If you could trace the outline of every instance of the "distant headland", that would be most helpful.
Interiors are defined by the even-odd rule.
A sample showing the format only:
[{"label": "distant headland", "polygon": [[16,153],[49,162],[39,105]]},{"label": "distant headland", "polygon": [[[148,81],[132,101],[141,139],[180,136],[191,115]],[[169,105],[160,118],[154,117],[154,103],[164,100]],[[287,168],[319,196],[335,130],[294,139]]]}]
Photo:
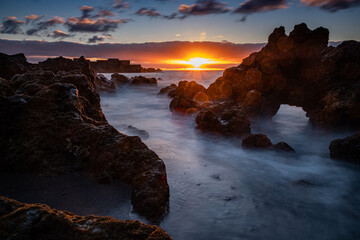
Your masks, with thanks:
[{"label": "distant headland", "polygon": [[[157,69],[153,68],[144,68],[139,64],[130,64],[130,60],[120,60],[116,58],[110,58],[106,60],[101,60],[93,61],[87,60],[90,64],[93,69],[98,73],[112,73],[116,72],[121,73],[131,73],[150,72],[161,72],[162,70],[158,68]],[[74,58],[75,61],[79,58]]]}]

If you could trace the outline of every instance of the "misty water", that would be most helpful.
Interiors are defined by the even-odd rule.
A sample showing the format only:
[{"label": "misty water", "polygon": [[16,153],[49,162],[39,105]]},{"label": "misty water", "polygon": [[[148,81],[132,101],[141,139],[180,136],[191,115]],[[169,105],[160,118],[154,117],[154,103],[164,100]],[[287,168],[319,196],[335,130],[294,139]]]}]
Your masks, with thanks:
[{"label": "misty water", "polygon": [[[252,133],[265,133],[274,143],[285,141],[296,150],[296,154],[283,153],[267,150],[252,150],[242,148],[240,139],[208,135],[195,129],[194,117],[174,114],[169,111],[170,98],[164,95],[158,95],[159,90],[164,86],[184,80],[195,80],[206,87],[223,73],[219,71],[178,71],[170,71],[161,73],[148,73],[140,75],[161,78],[156,86],[126,86],[118,88],[115,93],[101,93],[101,105],[108,121],[121,132],[131,135],[128,125],[147,131],[149,138],[143,141],[151,149],[156,152],[166,165],[170,194],[169,212],[159,225],[176,240],[229,239],[302,239],[360,239],[360,166],[330,160],[328,146],[332,140],[355,133],[350,131],[334,132],[312,128],[302,109],[283,105],[273,119],[252,121]],[[90,215],[111,216],[121,220],[132,219],[146,220],[134,213],[130,202],[131,188],[116,180],[112,185],[97,183],[95,179],[84,173],[54,177],[43,177],[33,173],[8,173],[0,175],[0,194],[27,203],[44,203],[53,208],[71,211],[80,215]],[[131,77],[139,74],[124,74]],[[105,74],[109,79],[111,74]]]},{"label": "misty water", "polygon": [[[285,141],[296,150],[296,154],[283,153],[266,150],[250,150],[241,147],[241,140],[208,135],[196,130],[193,117],[174,114],[169,111],[170,99],[166,96],[157,94],[162,87],[183,80],[194,80],[206,87],[223,73],[218,71],[201,72],[183,71],[170,71],[162,73],[149,73],[140,75],[161,78],[156,86],[122,86],[114,93],[101,93],[102,108],[110,124],[121,132],[132,135],[127,129],[129,125],[148,132],[150,137],[143,142],[158,155],[166,164],[170,194],[169,212],[159,225],[176,240],[187,239],[360,239],[360,170],[358,166],[330,160],[328,146],[332,140],[352,134],[354,132],[332,132],[312,128],[302,109],[283,105],[272,120],[257,120],[252,123],[252,133],[264,132],[274,143]],[[130,210],[128,202],[117,206],[108,206],[102,213],[121,219],[138,219],[147,222]],[[138,74],[124,74],[128,76],[133,76]],[[105,74],[109,79],[111,74]]]}]

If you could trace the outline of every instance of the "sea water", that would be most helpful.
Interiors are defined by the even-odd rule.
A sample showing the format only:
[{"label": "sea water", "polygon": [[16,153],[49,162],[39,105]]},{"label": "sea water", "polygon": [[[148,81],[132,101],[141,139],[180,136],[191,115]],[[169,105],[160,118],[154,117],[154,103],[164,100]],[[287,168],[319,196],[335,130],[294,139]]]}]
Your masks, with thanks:
[{"label": "sea water", "polygon": [[[156,86],[134,86],[128,85],[121,87],[114,93],[101,93],[102,109],[109,123],[121,132],[131,135],[126,129],[129,125],[148,132],[150,137],[143,142],[165,162],[170,190],[169,212],[159,225],[176,240],[187,239],[328,239],[360,239],[360,170],[358,166],[329,159],[329,146],[330,141],[355,133],[350,131],[332,132],[311,127],[304,111],[300,108],[282,105],[278,113],[270,120],[259,119],[252,123],[252,133],[265,133],[274,143],[285,141],[296,150],[296,154],[283,153],[267,150],[254,150],[242,148],[240,139],[208,135],[196,129],[193,116],[180,115],[169,111],[170,98],[165,95],[158,95],[159,90],[164,86],[184,80],[195,81],[207,87],[221,75],[222,71],[166,71],[162,73],[146,73],[141,75],[149,77],[161,78]],[[120,215],[115,210],[106,213],[119,219],[130,218],[145,220],[130,211],[128,216]],[[139,74],[124,74],[129,77]],[[104,74],[110,79],[110,74]]]}]

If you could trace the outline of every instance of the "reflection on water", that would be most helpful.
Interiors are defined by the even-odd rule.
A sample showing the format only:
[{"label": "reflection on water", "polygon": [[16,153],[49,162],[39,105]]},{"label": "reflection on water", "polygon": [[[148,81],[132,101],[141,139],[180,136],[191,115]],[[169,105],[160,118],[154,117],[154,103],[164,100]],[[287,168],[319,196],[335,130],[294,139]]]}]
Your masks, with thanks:
[{"label": "reflection on water", "polygon": [[[170,113],[168,108],[170,99],[165,96],[157,95],[159,90],[166,85],[183,80],[195,80],[206,86],[220,76],[222,72],[178,72],[150,73],[142,75],[162,78],[157,86],[129,87],[120,88],[115,94],[101,94],[102,108],[109,122],[119,130],[126,133],[125,127],[130,125],[148,132],[150,137],[144,142],[162,158],[166,164],[171,194],[170,203],[170,211],[160,225],[176,240],[185,239],[360,239],[360,176],[358,167],[333,161],[329,157],[328,146],[331,140],[351,134],[346,132],[334,133],[312,129],[308,122],[304,112],[299,108],[283,106],[272,120],[255,122],[252,126],[252,133],[260,132],[265,133],[274,143],[285,141],[297,151],[296,155],[275,152],[243,149],[239,140],[209,136],[197,131],[192,118]],[[124,218],[114,212],[109,215],[120,218]],[[111,74],[105,74],[109,79]],[[135,215],[130,216],[134,218],[139,218]],[[132,76],[137,74],[126,74]]]}]

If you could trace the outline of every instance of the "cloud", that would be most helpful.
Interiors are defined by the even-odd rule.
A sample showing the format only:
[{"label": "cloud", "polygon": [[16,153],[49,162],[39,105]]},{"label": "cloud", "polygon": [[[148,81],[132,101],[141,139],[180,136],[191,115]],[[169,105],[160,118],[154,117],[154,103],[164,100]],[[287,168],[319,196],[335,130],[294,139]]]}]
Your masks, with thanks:
[{"label": "cloud", "polygon": [[56,30],[54,31],[53,31],[51,35],[49,35],[50,37],[55,38],[64,38],[73,36],[69,34],[60,30]]},{"label": "cloud", "polygon": [[123,24],[127,23],[131,20],[129,19],[119,19],[115,20],[107,18],[99,18],[95,19],[89,18],[85,18],[72,17],[68,18],[65,24],[67,28],[68,28],[70,32],[106,32],[113,31],[117,28],[119,24]]},{"label": "cloud", "polygon": [[107,10],[101,10],[93,17],[100,17],[109,16],[113,16],[116,15],[112,12]]},{"label": "cloud", "polygon": [[99,41],[102,42],[104,41],[104,38],[100,36],[101,37],[99,37],[95,35],[96,36],[92,36],[94,37],[88,39],[88,43],[95,43]]},{"label": "cloud", "polygon": [[184,17],[192,15],[201,15],[216,14],[220,14],[229,12],[232,8],[228,7],[226,3],[215,1],[217,0],[197,0],[195,4],[190,5],[182,4],[179,6],[178,10]]},{"label": "cloud", "polygon": [[45,16],[41,16],[34,14],[30,14],[32,15],[25,16],[26,22],[28,23],[32,21],[36,21],[41,19]]},{"label": "cloud", "polygon": [[118,9],[124,9],[129,8],[129,3],[127,2],[125,2],[121,0],[114,0],[114,4],[112,6],[113,8]]},{"label": "cloud", "polygon": [[308,6],[320,7],[321,9],[326,10],[331,12],[335,12],[339,10],[346,9],[360,5],[360,0],[302,0],[300,1]]},{"label": "cloud", "polygon": [[80,8],[80,9],[82,12],[82,16],[80,17],[85,18],[91,17],[90,16],[90,14],[93,10],[94,12],[94,7],[89,6],[85,5]]},{"label": "cloud", "polygon": [[56,25],[65,23],[65,22],[62,17],[55,16],[55,17],[49,19],[45,21],[41,21],[37,23],[36,23],[35,27],[28,30],[26,32],[27,35],[36,35],[38,32],[46,30],[51,27],[56,26]]},{"label": "cloud", "polygon": [[[286,0],[246,0],[245,2],[241,3],[239,7],[234,11],[235,13],[248,14],[259,12],[263,12],[275,10],[280,9],[287,8],[287,5]],[[244,18],[243,21],[245,20]]]},{"label": "cloud", "polygon": [[140,16],[147,16],[152,18],[154,17],[158,17],[162,15],[157,11],[154,9],[153,9],[142,8],[138,10],[135,14],[136,14]]},{"label": "cloud", "polygon": [[4,18],[3,20],[1,29],[0,33],[7,34],[17,34],[22,33],[21,31],[20,26],[24,24],[26,22],[19,20],[17,20],[17,17],[11,16]]},{"label": "cloud", "polygon": [[[179,17],[177,17],[177,13],[173,13],[169,15],[162,15],[163,18],[169,20],[175,19]],[[182,17],[179,18],[180,20],[181,18]]]}]

